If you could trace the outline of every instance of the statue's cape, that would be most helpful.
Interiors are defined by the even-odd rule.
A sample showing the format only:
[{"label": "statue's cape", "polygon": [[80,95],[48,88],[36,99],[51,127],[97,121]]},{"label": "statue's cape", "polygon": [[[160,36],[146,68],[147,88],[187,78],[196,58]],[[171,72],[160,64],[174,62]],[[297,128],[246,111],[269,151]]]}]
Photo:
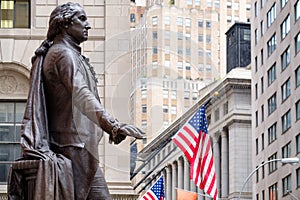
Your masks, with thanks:
[{"label": "statue's cape", "polygon": [[[23,156],[19,162],[24,162],[24,168],[30,167],[30,160],[39,160],[38,165],[35,183],[35,190],[33,191],[33,199],[36,200],[45,199],[49,200],[70,199],[70,200],[74,199],[74,190],[72,164],[71,161],[62,155],[53,153],[49,148],[48,137],[48,127],[46,106],[42,75],[42,71],[44,55],[35,56],[32,62],[32,67],[30,79],[31,84],[26,105],[21,131],[21,144]],[[10,171],[8,185],[8,195],[9,199],[22,199],[24,185],[23,181],[24,171],[18,169],[17,164],[13,164]]]}]

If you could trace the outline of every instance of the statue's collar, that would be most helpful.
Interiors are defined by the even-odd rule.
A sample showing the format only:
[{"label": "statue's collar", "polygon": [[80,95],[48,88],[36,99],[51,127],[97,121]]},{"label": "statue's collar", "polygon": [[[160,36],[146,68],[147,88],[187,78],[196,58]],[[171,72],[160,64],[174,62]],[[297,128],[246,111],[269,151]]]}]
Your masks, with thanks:
[{"label": "statue's collar", "polygon": [[81,48],[69,35],[65,34],[59,34],[61,35],[57,35],[54,41],[54,43],[63,43],[70,47],[71,48],[75,51],[79,53],[80,55],[81,53]]}]

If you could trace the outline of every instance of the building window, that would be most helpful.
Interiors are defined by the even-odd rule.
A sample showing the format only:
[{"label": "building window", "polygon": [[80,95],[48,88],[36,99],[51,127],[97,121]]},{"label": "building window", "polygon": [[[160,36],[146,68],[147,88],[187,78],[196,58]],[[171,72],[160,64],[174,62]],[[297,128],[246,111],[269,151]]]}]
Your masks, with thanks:
[{"label": "building window", "polygon": [[290,15],[288,15],[281,25],[281,39],[284,39],[289,32],[290,30]]},{"label": "building window", "polygon": [[200,19],[198,21],[198,27],[202,28],[203,26],[203,21],[204,20]]},{"label": "building window", "polygon": [[295,71],[295,82],[297,88],[300,84],[300,66],[298,66],[298,67]]},{"label": "building window", "polygon": [[255,32],[255,44],[257,44],[258,40],[258,32],[256,28],[254,34]]},{"label": "building window", "polygon": [[13,1],[9,0],[2,0],[1,2],[0,0],[1,6],[1,16],[0,14],[1,20],[1,28],[30,28],[30,1],[26,0],[17,0]]},{"label": "building window", "polygon": [[264,150],[264,133],[262,133],[261,138],[262,143],[261,144],[261,149]]},{"label": "building window", "polygon": [[165,30],[165,34],[163,35],[165,35],[165,39],[168,40],[170,39],[170,31],[169,30]]},{"label": "building window", "polygon": [[261,120],[263,123],[264,119],[264,105],[262,105],[261,108]]},{"label": "building window", "polygon": [[299,167],[296,171],[296,177],[297,175],[296,179],[297,178],[296,182],[296,186],[297,188],[300,187],[300,169]]},{"label": "building window", "polygon": [[289,193],[291,190],[292,189],[291,184],[291,174],[282,179],[282,194],[285,195],[289,194]]},{"label": "building window", "polygon": [[153,54],[157,54],[158,51],[156,46],[153,46],[152,51]]},{"label": "building window", "polygon": [[203,35],[201,34],[198,35],[198,40],[199,42],[203,42]]},{"label": "building window", "polygon": [[[273,172],[277,169],[277,162],[275,161],[276,162],[271,162],[268,164],[269,170],[269,174]],[[270,161],[271,160],[277,159],[277,153],[275,153],[267,159]]]},{"label": "building window", "polygon": [[3,183],[7,182],[7,178],[9,171],[11,163],[21,155],[20,138],[21,122],[23,118],[26,103],[20,102],[0,102],[0,172],[1,170],[0,177],[0,183]]},{"label": "building window", "polygon": [[295,7],[295,20],[297,21],[299,19],[300,15],[300,0],[297,0],[297,1],[294,7]]},{"label": "building window", "polygon": [[258,155],[259,150],[258,146],[259,148],[258,138],[256,138],[256,155]]},{"label": "building window", "polygon": [[171,106],[171,113],[172,115],[176,115],[177,114],[177,110],[176,106]]},{"label": "building window", "polygon": [[255,68],[255,72],[257,72],[258,68],[257,57],[257,55],[254,60]]},{"label": "building window", "polygon": [[192,40],[191,39],[191,34],[190,33],[186,33],[185,35],[185,39],[188,41]]},{"label": "building window", "polygon": [[276,32],[269,40],[267,43],[268,52],[268,56],[269,56],[275,51],[276,47]]},{"label": "building window", "polygon": [[164,113],[168,113],[168,105],[163,105],[163,111]]},{"label": "building window", "polygon": [[281,86],[282,100],[283,101],[284,101],[290,96],[291,92],[291,87],[290,78]]},{"label": "building window", "polygon": [[257,128],[258,124],[258,111],[256,111],[255,114],[255,125]]},{"label": "building window", "polygon": [[143,89],[142,91],[141,89],[141,98],[143,99],[147,98],[147,90]]},{"label": "building window", "polygon": [[219,120],[220,118],[220,112],[218,107],[217,110],[216,108],[214,115],[215,113],[215,122]]},{"label": "building window", "polygon": [[176,90],[172,90],[171,93],[171,99],[177,99],[177,94]]},{"label": "building window", "polygon": [[188,91],[184,91],[184,99],[190,99],[190,92]]},{"label": "building window", "polygon": [[147,126],[147,121],[146,120],[142,120],[141,122],[141,126],[144,128],[148,127]]},{"label": "building window", "polygon": [[130,15],[130,22],[134,23],[135,21],[135,15],[136,14],[132,13]]},{"label": "building window", "polygon": [[206,43],[210,43],[211,41],[211,36],[210,35],[206,35]]},{"label": "building window", "polygon": [[258,14],[258,9],[257,2],[255,2],[254,5],[254,12],[256,18]]},{"label": "building window", "polygon": [[261,57],[261,65],[265,64],[264,63],[264,53],[262,48],[260,53]]},{"label": "building window", "polygon": [[296,103],[296,120],[299,120],[300,118],[300,101],[299,99]]},{"label": "building window", "polygon": [[265,35],[264,34],[264,21],[262,21],[260,22],[261,36]]},{"label": "building window", "polygon": [[147,113],[147,105],[142,105],[142,113]]},{"label": "building window", "polygon": [[276,3],[273,4],[273,5],[267,13],[267,27],[270,27],[275,20],[276,18]]},{"label": "building window", "polygon": [[264,179],[265,175],[265,169],[263,164],[265,163],[263,161],[261,165],[262,165],[262,179]]},{"label": "building window", "polygon": [[178,17],[176,22],[178,26],[182,26],[183,24],[183,18],[182,17]]},{"label": "building window", "polygon": [[206,21],[206,28],[210,29],[211,27],[211,22],[210,21]]},{"label": "building window", "polygon": [[155,17],[152,17],[152,25],[157,25],[158,21],[158,17],[157,16],[153,16]]},{"label": "building window", "polygon": [[275,62],[267,72],[268,74],[268,86],[269,86],[273,83],[276,78],[276,64]]},{"label": "building window", "polygon": [[300,135],[299,133],[296,137],[296,152],[297,154],[300,153]]},{"label": "building window", "polygon": [[191,19],[190,18],[186,18],[185,22],[185,26],[190,27],[191,25]]},{"label": "building window", "polygon": [[288,130],[291,126],[291,114],[290,110],[284,114],[281,118],[282,124],[282,131],[283,133]]},{"label": "building window", "polygon": [[157,61],[153,61],[152,64],[152,69],[157,69],[158,67],[158,62]]},{"label": "building window", "polygon": [[228,114],[228,102],[227,102],[223,104],[223,115],[226,116],[224,115]]},{"label": "building window", "polygon": [[182,55],[183,53],[182,47],[178,47],[178,55]]},{"label": "building window", "polygon": [[153,39],[157,39],[158,38],[157,31],[153,31],[152,34]]},{"label": "building window", "polygon": [[281,0],[281,8],[283,8],[286,4],[288,1],[289,0]]},{"label": "building window", "polygon": [[277,107],[276,96],[276,91],[268,100],[268,115],[269,115],[275,111]]},{"label": "building window", "polygon": [[186,48],[186,56],[190,56],[191,54],[191,49],[190,48]]},{"label": "building window", "polygon": [[258,97],[258,86],[256,82],[255,87],[255,99],[259,98]]},{"label": "building window", "polygon": [[177,69],[179,70],[183,70],[183,63],[178,61],[177,64]]},{"label": "building window", "polygon": [[277,123],[275,123],[270,127],[268,129],[268,143],[270,144],[274,141],[275,141],[277,137],[277,134],[276,131],[277,133],[276,128],[277,130],[276,126],[277,128]]},{"label": "building window", "polygon": [[163,90],[163,97],[164,99],[168,99],[169,97],[169,91],[167,90]]},{"label": "building window", "polygon": [[290,47],[288,47],[283,53],[281,56],[281,67],[283,71],[289,64],[290,62]]},{"label": "building window", "polygon": [[164,19],[164,24],[166,25],[170,25],[170,17],[169,16],[165,16]]},{"label": "building window", "polygon": [[296,55],[300,50],[300,31],[295,38],[295,45]]},{"label": "building window", "polygon": [[265,93],[264,92],[264,77],[261,77],[261,94]]},{"label": "building window", "polygon": [[287,158],[291,157],[291,142],[290,142],[283,147],[282,148],[282,158]]},{"label": "building window", "polygon": [[[260,181],[259,180],[259,171],[257,169],[256,174],[256,182]],[[258,166],[255,167],[258,168]]]}]

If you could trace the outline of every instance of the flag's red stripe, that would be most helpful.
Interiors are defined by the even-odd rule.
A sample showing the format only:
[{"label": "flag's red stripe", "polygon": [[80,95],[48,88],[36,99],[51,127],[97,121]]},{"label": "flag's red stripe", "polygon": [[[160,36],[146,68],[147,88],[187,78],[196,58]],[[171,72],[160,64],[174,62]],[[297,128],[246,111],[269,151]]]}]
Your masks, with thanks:
[{"label": "flag's red stripe", "polygon": [[181,149],[189,161],[193,160],[192,159],[188,152],[186,150],[184,146],[175,138],[173,138],[174,143]]},{"label": "flag's red stripe", "polygon": [[194,141],[197,141],[197,136],[192,132],[194,131],[192,131],[186,126],[184,126],[183,129],[192,137]]},{"label": "flag's red stripe", "polygon": [[147,192],[147,195],[153,200],[155,200],[155,196],[154,198],[150,192]]},{"label": "flag's red stripe", "polygon": [[[208,156],[207,152],[204,156],[201,168],[202,177],[203,177],[202,181],[205,186],[206,184],[206,182],[210,173],[211,173],[212,166],[213,164],[213,160],[211,159],[207,161],[208,157]],[[203,174],[206,162],[209,162],[209,165],[206,172],[204,173]],[[207,146],[208,148],[209,144],[209,142]]]},{"label": "flag's red stripe", "polygon": [[143,198],[144,200],[148,200],[149,199],[145,196],[143,196]]},{"label": "flag's red stripe", "polygon": [[208,167],[208,170],[203,179],[203,184],[206,185],[210,174],[211,174],[212,164],[213,166],[213,162],[211,159]]},{"label": "flag's red stripe", "polygon": [[195,149],[192,144],[186,136],[181,132],[179,132],[177,136],[179,136],[189,147],[192,151],[193,152],[195,152]]},{"label": "flag's red stripe", "polygon": [[[207,190],[208,195],[209,194],[212,194],[212,191],[213,187],[215,183],[215,177],[216,179],[215,175],[216,174],[214,174]],[[213,196],[214,195],[212,195],[212,196]]]},{"label": "flag's red stripe", "polygon": [[202,180],[199,180],[199,177],[202,176],[201,173],[201,166],[203,166],[203,163],[206,163],[202,161],[203,147],[203,146],[200,147],[200,143],[201,141],[203,145],[203,142],[205,138],[206,134],[201,131],[200,131],[199,135],[198,144],[197,142],[198,150],[199,152],[199,147],[200,149],[199,157],[196,158],[196,157],[193,159],[198,159],[198,163],[197,166],[193,166],[196,168],[196,174],[194,175],[195,179],[194,177],[194,181],[197,185],[197,183]]}]

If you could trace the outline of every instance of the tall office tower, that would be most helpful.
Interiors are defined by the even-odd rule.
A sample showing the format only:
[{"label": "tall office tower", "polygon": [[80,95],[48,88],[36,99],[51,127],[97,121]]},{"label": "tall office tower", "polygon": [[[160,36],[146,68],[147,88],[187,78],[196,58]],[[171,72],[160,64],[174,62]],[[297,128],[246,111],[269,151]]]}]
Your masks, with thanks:
[{"label": "tall office tower", "polygon": [[225,75],[226,69],[226,37],[225,33],[232,25],[235,21],[248,22],[250,17],[251,0],[243,1],[227,1],[227,2],[216,0],[155,0],[146,2],[146,10],[140,22],[132,32],[132,38],[131,42],[132,54],[131,59],[132,67],[131,71],[132,77],[131,110],[131,117],[134,123],[143,128],[147,134],[148,142],[152,139],[160,132],[169,125],[190,106],[194,104],[199,95],[204,95],[197,92],[203,87]]},{"label": "tall office tower", "polygon": [[[252,130],[254,141],[253,147],[254,163],[253,167],[260,166],[253,181],[253,199],[292,199],[300,196],[300,164],[295,165],[283,164],[275,159],[299,156],[300,150],[300,86],[300,13],[300,0],[285,0],[279,1],[271,0],[265,1],[261,0],[257,1],[252,1],[252,10],[251,29],[253,37],[252,42],[252,109],[253,123]],[[270,161],[268,165],[263,164]]]}]

